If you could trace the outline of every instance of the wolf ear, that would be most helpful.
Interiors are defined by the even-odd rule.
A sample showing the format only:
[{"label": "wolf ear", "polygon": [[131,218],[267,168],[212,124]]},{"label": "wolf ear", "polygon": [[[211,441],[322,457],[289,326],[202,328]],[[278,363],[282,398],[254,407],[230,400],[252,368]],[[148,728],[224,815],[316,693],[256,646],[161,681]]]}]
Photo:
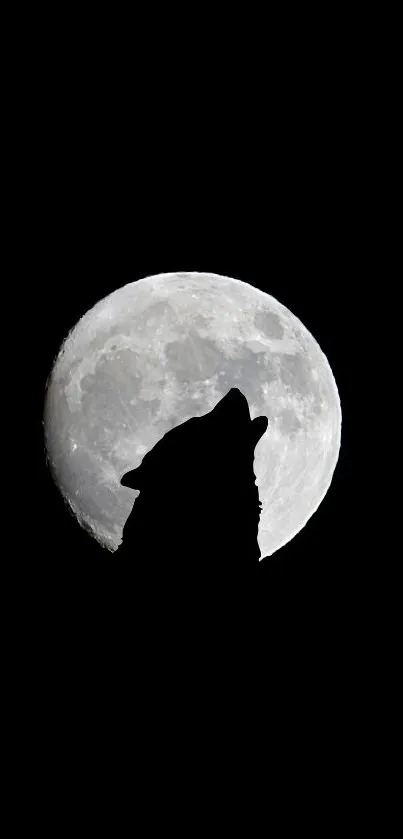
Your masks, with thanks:
[{"label": "wolf ear", "polygon": [[253,445],[256,446],[258,442],[266,431],[268,426],[268,418],[264,416],[257,416],[252,422],[252,436],[254,441]]}]

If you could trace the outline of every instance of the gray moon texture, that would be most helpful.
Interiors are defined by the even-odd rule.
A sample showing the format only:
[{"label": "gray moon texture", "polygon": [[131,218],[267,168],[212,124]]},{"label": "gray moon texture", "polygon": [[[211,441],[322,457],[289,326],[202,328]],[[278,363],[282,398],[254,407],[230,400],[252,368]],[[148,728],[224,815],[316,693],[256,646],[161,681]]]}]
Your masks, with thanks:
[{"label": "gray moon texture", "polygon": [[340,451],[342,414],[337,386],[326,356],[302,322],[275,298],[239,280],[213,274],[192,272],[158,274],[123,286],[100,301],[80,319],[63,342],[50,373],[46,388],[43,420],[47,460],[56,484],[78,521],[108,550],[115,551],[122,541],[122,531],[139,492],[119,485],[122,475],[139,466],[145,454],[171,429],[192,417],[204,416],[235,386],[246,396],[252,419],[262,414],[268,418],[268,427],[255,448],[254,471],[262,508],[257,537],[261,559],[276,552],[296,535],[316,511],[330,486]]}]

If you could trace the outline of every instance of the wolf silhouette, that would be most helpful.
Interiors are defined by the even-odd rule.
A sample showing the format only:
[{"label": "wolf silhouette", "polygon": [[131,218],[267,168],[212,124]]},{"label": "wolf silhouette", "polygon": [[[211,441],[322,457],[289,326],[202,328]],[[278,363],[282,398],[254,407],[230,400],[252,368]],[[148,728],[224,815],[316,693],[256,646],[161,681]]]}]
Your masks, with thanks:
[{"label": "wolf silhouette", "polygon": [[168,432],[144,458],[140,466],[123,475],[121,485],[141,490],[123,530],[123,543],[118,552],[120,558],[131,565],[131,569],[141,589],[166,598],[172,598],[189,593],[191,603],[196,595],[208,602],[217,594],[242,590],[252,583],[257,573],[260,555],[257,539],[260,505],[253,465],[254,450],[268,423],[266,416],[251,420],[247,400],[237,388],[232,388],[210,413],[200,418],[192,418]]}]

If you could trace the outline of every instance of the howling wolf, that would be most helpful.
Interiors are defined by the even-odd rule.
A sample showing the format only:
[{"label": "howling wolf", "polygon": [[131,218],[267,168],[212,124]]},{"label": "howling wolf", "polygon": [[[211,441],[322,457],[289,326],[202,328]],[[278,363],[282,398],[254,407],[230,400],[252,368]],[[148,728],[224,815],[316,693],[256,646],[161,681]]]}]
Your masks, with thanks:
[{"label": "howling wolf", "polygon": [[168,432],[144,458],[140,466],[124,475],[121,481],[122,485],[141,491],[123,530],[123,543],[117,554],[132,566],[133,574],[142,585],[166,597],[190,591],[208,599],[215,593],[244,588],[256,577],[260,554],[257,539],[260,505],[253,467],[254,450],[268,423],[266,416],[251,420],[247,400],[238,389],[232,388],[210,413],[200,418],[192,418]]}]

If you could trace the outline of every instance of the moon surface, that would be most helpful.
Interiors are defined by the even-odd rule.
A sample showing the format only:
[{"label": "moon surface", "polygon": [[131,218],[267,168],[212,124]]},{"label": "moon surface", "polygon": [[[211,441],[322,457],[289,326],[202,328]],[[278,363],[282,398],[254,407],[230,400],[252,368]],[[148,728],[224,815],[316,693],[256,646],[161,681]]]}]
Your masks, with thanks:
[{"label": "moon surface", "polygon": [[246,396],[252,419],[262,414],[268,418],[268,427],[255,449],[254,470],[262,508],[257,536],[261,558],[271,555],[298,534],[318,507],[330,485],[340,451],[342,415],[338,391],[329,363],[317,342],[297,317],[273,297],[239,280],[212,274],[191,272],[160,274],[125,285],[100,301],[82,317],[63,342],[47,382],[43,419],[47,458],[56,484],[81,525],[109,550],[116,551],[122,540],[122,531],[138,493],[119,484],[124,473],[139,466],[145,454],[172,428],[189,419],[209,412],[235,386]]}]

